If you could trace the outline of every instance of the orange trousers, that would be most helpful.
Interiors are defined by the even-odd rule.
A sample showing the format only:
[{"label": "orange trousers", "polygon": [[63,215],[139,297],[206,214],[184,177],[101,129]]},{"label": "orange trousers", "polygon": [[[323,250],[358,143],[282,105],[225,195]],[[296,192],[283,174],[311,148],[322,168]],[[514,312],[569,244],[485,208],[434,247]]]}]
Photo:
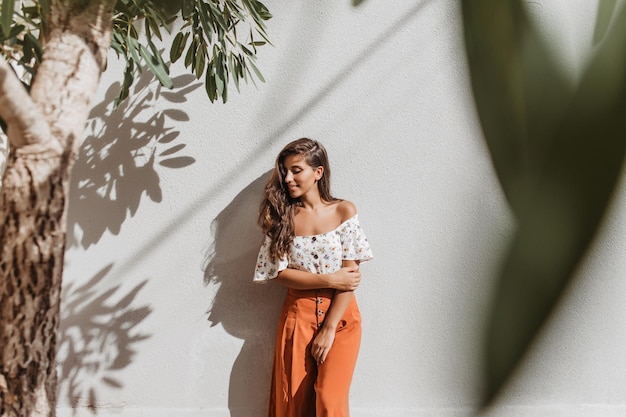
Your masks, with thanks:
[{"label": "orange trousers", "polygon": [[325,314],[331,304],[335,291],[330,289],[310,290],[299,290],[289,289],[283,306],[278,325],[269,411],[269,417],[349,417],[349,390],[360,346],[361,332],[361,316],[354,296],[338,324],[336,337],[324,363],[318,366],[310,351],[312,342],[323,322]]}]

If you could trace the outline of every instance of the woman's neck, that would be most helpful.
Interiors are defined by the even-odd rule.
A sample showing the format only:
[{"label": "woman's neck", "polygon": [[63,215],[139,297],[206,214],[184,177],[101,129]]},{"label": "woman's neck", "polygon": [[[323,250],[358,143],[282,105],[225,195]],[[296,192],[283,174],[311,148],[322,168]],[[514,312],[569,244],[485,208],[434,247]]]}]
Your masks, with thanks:
[{"label": "woman's neck", "polygon": [[324,201],[318,194],[312,197],[310,196],[305,196],[301,197],[300,201],[302,205],[302,209],[308,211],[316,211],[319,209],[327,206],[328,202]]}]

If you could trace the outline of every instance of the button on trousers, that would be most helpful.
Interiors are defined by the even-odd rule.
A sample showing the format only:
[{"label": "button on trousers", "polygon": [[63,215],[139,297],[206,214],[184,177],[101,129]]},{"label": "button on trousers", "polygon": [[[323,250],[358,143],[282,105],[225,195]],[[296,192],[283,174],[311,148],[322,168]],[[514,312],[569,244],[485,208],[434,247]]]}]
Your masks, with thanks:
[{"label": "button on trousers", "polygon": [[312,342],[323,322],[335,291],[330,289],[310,290],[299,290],[289,289],[281,313],[277,330],[275,356],[270,398],[269,417],[349,417],[349,390],[360,345],[361,333],[361,316],[354,296],[337,326],[336,337],[324,363],[318,366],[310,351]]}]

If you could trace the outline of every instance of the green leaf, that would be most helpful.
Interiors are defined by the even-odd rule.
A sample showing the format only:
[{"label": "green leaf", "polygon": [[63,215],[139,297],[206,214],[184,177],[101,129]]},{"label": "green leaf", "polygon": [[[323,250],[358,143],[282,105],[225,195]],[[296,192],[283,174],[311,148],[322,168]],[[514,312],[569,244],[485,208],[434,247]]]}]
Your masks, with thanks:
[{"label": "green leaf", "polygon": [[44,13],[45,14],[49,12],[50,10],[50,0],[39,0],[39,3],[41,7],[41,9]]},{"label": "green leaf", "polygon": [[480,2],[464,0],[462,4],[466,47],[470,68],[471,81],[481,123],[499,180],[514,213],[518,214],[524,211],[528,196],[532,195],[537,174],[545,164],[546,151],[550,148],[557,122],[562,115],[572,94],[572,88],[539,34],[534,28],[520,0],[509,1],[485,0]]},{"label": "green leaf", "polygon": [[206,63],[206,54],[205,50],[201,49],[199,49],[197,55],[196,64],[194,69],[196,76],[197,80],[198,79],[203,75]]},{"label": "green leaf", "polygon": [[239,20],[243,21],[247,20],[246,19],[242,12],[243,10],[236,2],[228,0],[226,3],[227,3],[230,9],[231,13],[235,14],[235,15]]},{"label": "green leaf", "polygon": [[263,25],[263,19],[259,13],[256,7],[257,3],[252,0],[242,0],[242,1],[244,5],[251,14],[254,20],[261,26]]},{"label": "green leaf", "polygon": [[598,9],[595,28],[594,35],[593,39],[595,44],[599,43],[604,37],[608,31],[612,17],[615,11],[617,0],[600,0],[598,5]]},{"label": "green leaf", "polygon": [[169,78],[167,67],[164,65],[159,53],[157,56],[152,55],[149,50],[142,45],[139,45],[140,49],[140,53],[149,69],[157,78],[161,84],[165,87],[170,89],[173,87],[173,83],[170,77]]},{"label": "green leaf", "polygon": [[[33,36],[29,31],[24,34],[24,49],[27,49],[32,52],[37,62],[41,62],[43,51],[39,43],[38,39]],[[26,51],[23,52],[26,53]]]},{"label": "green leaf", "polygon": [[273,17],[272,15],[264,4],[259,1],[255,0],[253,0],[257,10],[258,14],[262,20],[268,20],[272,18]]},{"label": "green leaf", "polygon": [[230,71],[233,76],[233,78],[237,91],[240,92],[239,82],[240,78],[240,71],[239,64],[236,58],[234,58],[232,54],[229,57],[229,65]]},{"label": "green leaf", "polygon": [[119,95],[114,102],[114,109],[119,108],[120,104],[127,98],[129,94],[130,88],[134,81],[134,65],[133,61],[128,60],[125,68],[124,77]]},{"label": "green leaf", "polygon": [[265,82],[265,80],[262,74],[252,60],[248,60],[248,62],[252,68],[258,78],[261,82]]},{"label": "green leaf", "polygon": [[115,32],[112,34],[112,38],[111,47],[118,53],[118,57],[120,55],[124,55],[126,58],[126,50],[127,46],[123,37],[119,32]]},{"label": "green leaf", "polygon": [[243,44],[239,43],[239,47],[244,51],[244,53],[250,57],[251,57],[255,55],[250,49],[246,48]]},{"label": "green leaf", "polygon": [[215,81],[215,75],[212,66],[212,62],[210,62],[206,72],[205,85],[205,89],[209,98],[212,103],[217,99],[217,89]]},{"label": "green leaf", "polygon": [[148,15],[156,17],[160,24],[164,24],[170,21],[177,16],[182,6],[180,1],[162,0],[151,0],[150,2],[146,2],[140,3],[144,10],[144,14],[147,18]]},{"label": "green leaf", "polygon": [[185,61],[184,62],[186,67],[188,68],[192,66],[195,67],[196,55],[197,44],[195,36],[194,36],[185,57]]},{"label": "green leaf", "polygon": [[134,25],[132,25],[132,24],[128,26],[128,30],[130,37],[137,40],[139,37],[138,33]]},{"label": "green leaf", "polygon": [[115,6],[115,12],[120,13],[127,16],[131,16],[136,14],[136,13],[130,10],[132,9],[128,7],[127,2],[128,1],[118,1]]},{"label": "green leaf", "polygon": [[223,18],[221,11],[217,8],[213,2],[209,2],[208,5],[210,9],[213,18],[218,24],[225,33],[229,30],[227,25]]},{"label": "green leaf", "polygon": [[462,4],[467,54],[476,104],[488,145],[504,190],[517,218],[517,229],[499,274],[490,313],[485,346],[487,402],[501,389],[548,318],[572,278],[597,230],[621,173],[626,151],[626,57],[626,7],[620,14],[584,73],[578,86],[569,86],[566,75],[559,71],[535,29],[530,24],[520,0],[503,2],[499,0],[463,0]]},{"label": "green leaf", "polygon": [[188,19],[192,16],[195,11],[195,1],[193,0],[182,0],[182,15],[183,19],[187,20]]},{"label": "green leaf", "polygon": [[352,4],[355,8],[356,7],[362,4],[365,0],[352,0]]},{"label": "green leaf", "polygon": [[[159,25],[154,18],[150,17],[146,17],[145,19],[146,25],[147,28],[151,29],[151,30],[156,36],[161,42],[162,40],[162,36],[160,30]],[[149,31],[146,31],[148,34],[149,35]]]},{"label": "green leaf", "polygon": [[[161,40],[161,29],[167,29],[173,18],[172,12],[182,14],[182,29],[172,38],[168,53],[170,63],[183,59],[185,66],[196,78],[205,75],[205,86],[209,98],[213,101],[220,97],[226,102],[228,95],[228,85],[232,76],[238,91],[241,78],[247,80],[248,75],[252,75],[252,71],[260,73],[257,68],[249,68],[246,60],[256,58],[257,48],[269,42],[266,35],[262,21],[272,16],[264,5],[256,0],[183,0],[174,4],[165,0],[117,0],[113,22],[114,31],[110,47],[119,55],[124,56],[127,61],[135,64],[133,72],[148,68],[164,86],[172,85],[168,72],[168,64],[163,62],[162,52],[157,50],[153,42],[153,36]],[[237,41],[237,25],[250,31],[256,38],[258,33],[264,40],[258,40],[251,36],[243,45]],[[143,17],[145,30],[141,34],[137,32],[136,22]],[[33,13],[38,12],[37,8],[33,8]],[[252,77],[252,83],[257,78],[263,77]],[[241,55],[238,59],[234,54]]]},{"label": "green leaf", "polygon": [[2,4],[0,10],[0,25],[2,29],[2,33],[6,36],[10,33],[10,29],[13,22],[14,4],[15,4],[13,0],[2,0]]},{"label": "green leaf", "polygon": [[139,67],[141,60],[138,54],[139,46],[139,44],[137,40],[129,35],[129,36],[126,37],[126,41],[130,55],[129,56]]},{"label": "green leaf", "polygon": [[200,4],[198,15],[205,35],[210,43],[212,40],[212,35],[214,31],[213,26],[215,26],[211,24],[211,14],[207,6],[203,1]]},{"label": "green leaf", "polygon": [[223,94],[225,87],[225,83],[223,77],[223,73],[222,75],[220,71],[217,71],[215,75],[216,92],[218,97],[223,95]]},{"label": "green leaf", "polygon": [[184,33],[180,32],[174,37],[170,51],[170,61],[173,63],[177,61],[181,57],[186,45],[187,40],[189,36],[189,32]]},{"label": "green leaf", "polygon": [[24,25],[18,24],[12,27],[9,34],[7,38],[12,39],[12,38],[16,38],[21,32],[25,30],[26,27]]},{"label": "green leaf", "polygon": [[269,39],[266,34],[263,30],[257,28],[257,32],[269,45],[273,45]]},{"label": "green leaf", "polygon": [[153,42],[151,38],[148,37],[147,40],[149,47],[152,52],[152,54],[153,58],[157,61],[158,65],[163,68],[167,75],[168,73],[169,75],[169,68],[168,66],[163,59],[161,53]]}]

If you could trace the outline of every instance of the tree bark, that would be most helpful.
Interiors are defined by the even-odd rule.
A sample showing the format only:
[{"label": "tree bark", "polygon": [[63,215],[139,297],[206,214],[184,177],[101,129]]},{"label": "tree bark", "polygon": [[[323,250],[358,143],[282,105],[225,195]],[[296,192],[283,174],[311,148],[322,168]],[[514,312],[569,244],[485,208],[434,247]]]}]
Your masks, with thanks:
[{"label": "tree bark", "polygon": [[[89,112],[91,99],[96,90],[110,41],[111,17],[114,1],[68,1],[52,0],[43,58],[29,95],[21,95],[20,100],[30,100],[24,104],[16,103],[10,86],[16,84],[6,78],[15,76],[0,69],[0,104],[0,115],[8,122],[8,135],[11,147],[0,197],[0,417],[49,417],[55,415],[56,385],[56,346],[66,230],[65,216],[69,175]],[[40,115],[48,129],[42,128],[41,123],[31,124],[34,115]]]},{"label": "tree bark", "polygon": [[10,155],[3,185],[0,215],[0,243],[1,251],[0,272],[2,279],[0,294],[0,412],[1,417],[34,416],[54,416],[56,384],[55,359],[65,235],[64,231],[65,193],[68,169],[67,155],[25,153],[18,150]]}]

